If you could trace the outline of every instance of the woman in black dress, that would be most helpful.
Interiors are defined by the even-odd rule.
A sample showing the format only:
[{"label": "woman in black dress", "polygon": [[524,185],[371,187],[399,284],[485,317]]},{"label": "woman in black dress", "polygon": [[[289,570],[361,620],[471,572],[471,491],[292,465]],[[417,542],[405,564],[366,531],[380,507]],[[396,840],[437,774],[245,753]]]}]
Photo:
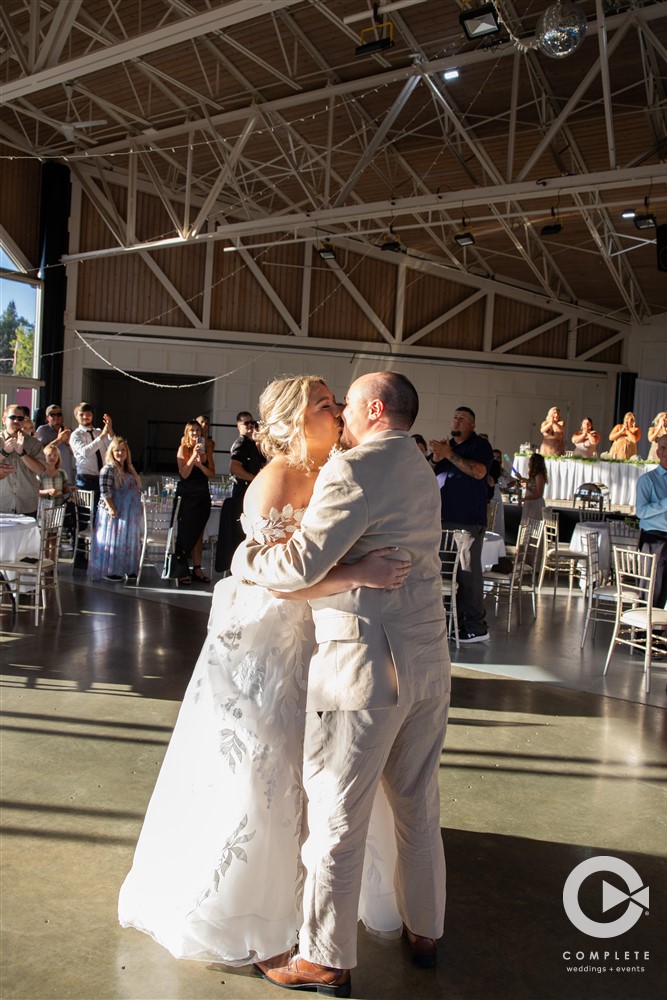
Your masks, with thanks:
[{"label": "woman in black dress", "polygon": [[[210,514],[211,504],[209,481],[215,474],[213,450],[207,447],[202,428],[197,421],[191,421],[186,424],[177,455],[179,482],[176,493],[181,500],[178,518],[178,530],[172,571],[181,586],[189,586],[193,579],[205,583],[211,582],[201,569],[204,530]],[[190,571],[190,557],[194,565]]]}]

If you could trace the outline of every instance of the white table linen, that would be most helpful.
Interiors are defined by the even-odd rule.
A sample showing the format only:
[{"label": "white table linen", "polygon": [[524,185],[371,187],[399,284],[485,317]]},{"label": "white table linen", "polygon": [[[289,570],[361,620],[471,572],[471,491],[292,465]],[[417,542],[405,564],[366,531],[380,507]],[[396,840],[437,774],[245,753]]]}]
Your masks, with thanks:
[{"label": "white table linen", "polygon": [[[24,515],[12,514],[0,514],[0,560],[4,562],[16,562],[26,558],[38,559],[40,551],[40,531],[35,519]],[[14,582],[15,574],[9,571],[3,571],[4,576],[8,583]],[[28,590],[27,586],[21,583],[21,592]]]},{"label": "white table linen", "polygon": [[504,541],[501,535],[494,532],[486,531],[483,542],[482,551],[482,569],[487,570],[497,563],[500,558],[506,555],[506,549]]},{"label": "white table linen", "polygon": [[588,521],[579,523],[575,526],[569,547],[584,554],[588,553],[586,534],[593,532],[597,534],[599,546],[599,566],[606,578],[610,568],[610,538],[607,522]]},{"label": "white table linen", "polygon": [[[604,483],[609,489],[609,502],[616,505],[635,505],[637,480],[644,474],[656,468],[654,464],[638,465],[634,463],[618,462],[593,462],[563,459],[557,460],[546,458],[546,465],[549,481],[545,488],[544,495],[545,499],[572,500],[576,489],[584,483]],[[527,477],[529,457],[514,455],[513,465],[522,476]]]}]

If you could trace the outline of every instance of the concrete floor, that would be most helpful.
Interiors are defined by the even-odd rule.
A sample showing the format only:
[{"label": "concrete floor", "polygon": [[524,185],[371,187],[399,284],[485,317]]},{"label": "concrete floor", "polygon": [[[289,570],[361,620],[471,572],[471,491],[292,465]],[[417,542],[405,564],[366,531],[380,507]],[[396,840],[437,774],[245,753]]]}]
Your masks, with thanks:
[{"label": "concrete floor", "polygon": [[[448,863],[448,909],[437,969],[417,970],[399,942],[382,941],[359,929],[359,964],[353,975],[353,996],[370,1000],[586,998],[656,998],[664,996],[667,967],[664,930],[667,893],[665,670],[655,668],[651,695],[644,695],[640,659],[618,652],[607,678],[600,677],[609,634],[604,624],[580,655],[582,597],[561,592],[555,601],[544,593],[534,624],[526,601],[523,626],[508,637],[499,623],[490,643],[454,650],[453,708],[441,766],[442,828]],[[90,586],[79,574],[64,573],[62,620],[49,612],[37,630],[28,612],[2,613],[3,791],[2,1000],[234,1000],[286,996],[250,971],[176,960],[146,936],[117,925],[116,902],[183,692],[205,633],[211,587],[184,592],[168,589],[150,569],[140,590],[109,584]],[[571,926],[563,910],[562,891],[567,874],[583,859],[609,854],[632,864],[651,891],[650,908],[630,932],[606,941],[588,937]],[[581,892],[588,915],[600,919],[599,877],[594,890]],[[566,961],[562,953],[583,951],[586,959]],[[590,950],[612,953],[605,959],[589,961]]]}]

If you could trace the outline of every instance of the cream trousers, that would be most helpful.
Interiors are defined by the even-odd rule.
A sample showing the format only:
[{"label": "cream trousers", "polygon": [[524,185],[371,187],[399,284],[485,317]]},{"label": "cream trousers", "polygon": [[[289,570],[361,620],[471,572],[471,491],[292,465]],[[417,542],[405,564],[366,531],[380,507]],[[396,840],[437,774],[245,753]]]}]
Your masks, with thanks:
[{"label": "cream trousers", "polygon": [[303,859],[307,872],[304,891],[304,923],[300,933],[300,953],[309,961],[337,968],[353,968],[357,962],[357,918],[366,838],[377,785],[381,779],[393,813],[398,857],[394,881],[400,915],[412,933],[437,938],[443,933],[445,902],[445,860],[440,828],[439,771],[450,699],[449,693],[441,697],[390,709],[306,713],[304,782],[308,805],[308,836],[303,848]]}]

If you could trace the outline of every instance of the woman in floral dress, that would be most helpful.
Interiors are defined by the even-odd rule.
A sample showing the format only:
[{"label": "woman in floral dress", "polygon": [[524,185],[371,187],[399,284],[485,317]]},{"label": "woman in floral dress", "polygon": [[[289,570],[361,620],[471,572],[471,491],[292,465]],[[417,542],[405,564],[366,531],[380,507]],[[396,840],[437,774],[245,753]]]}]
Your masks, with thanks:
[{"label": "woman in floral dress", "polygon": [[104,578],[115,581],[136,576],[140,558],[142,520],[141,497],[141,480],[132,463],[130,450],[126,438],[115,436],[106,453],[105,463],[100,472],[100,498],[88,565],[88,576],[93,580]]}]

